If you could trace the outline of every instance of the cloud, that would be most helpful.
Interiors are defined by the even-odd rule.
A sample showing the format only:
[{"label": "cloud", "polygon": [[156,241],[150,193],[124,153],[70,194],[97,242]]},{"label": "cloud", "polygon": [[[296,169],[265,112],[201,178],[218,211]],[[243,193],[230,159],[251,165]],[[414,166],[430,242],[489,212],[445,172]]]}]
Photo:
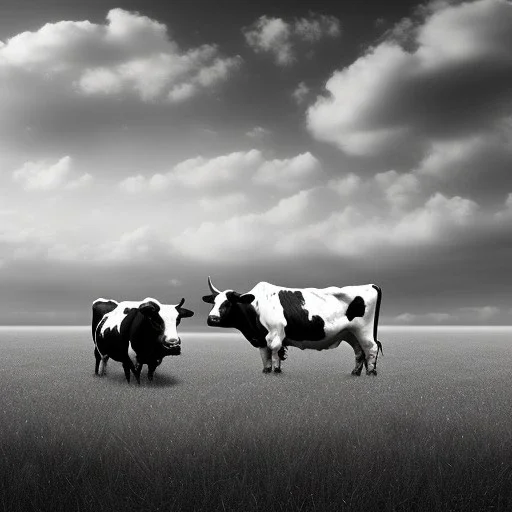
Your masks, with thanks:
[{"label": "cloud", "polygon": [[327,185],[328,187],[337,192],[340,196],[345,197],[349,197],[353,195],[360,190],[362,182],[361,178],[355,174],[350,173],[342,177],[330,180]]},{"label": "cloud", "polygon": [[410,204],[410,203],[415,196],[419,195],[421,187],[419,179],[411,173],[400,174],[393,170],[391,170],[386,172],[377,174],[375,177],[376,182],[382,187],[387,201],[392,208],[402,209]]},{"label": "cloud", "polygon": [[295,195],[282,199],[273,207],[261,213],[252,213],[235,216],[219,223],[211,222],[203,222],[197,228],[189,227],[180,235],[172,239],[171,244],[175,250],[185,256],[198,260],[209,260],[214,257],[224,261],[235,261],[241,256],[246,257],[250,255],[266,258],[275,253],[275,243],[284,232],[298,225],[307,218],[308,207],[311,203],[311,192],[303,191]]},{"label": "cloud", "polygon": [[484,306],[482,307],[468,307],[460,308],[461,313],[475,319],[477,321],[481,322],[488,321],[492,319],[499,314],[500,311],[499,308],[492,306]]},{"label": "cloud", "polygon": [[475,198],[487,201],[501,200],[502,195],[512,189],[512,176],[509,171],[512,158],[512,133],[507,129],[503,127],[494,133],[490,133],[459,139],[433,142],[415,168],[414,173],[424,184],[428,183],[443,187],[444,191],[460,194],[468,194]]},{"label": "cloud", "polygon": [[198,200],[198,203],[202,210],[209,213],[215,213],[232,214],[234,210],[248,202],[248,199],[246,195],[240,192],[233,193],[212,197],[204,197]]},{"label": "cloud", "polygon": [[324,37],[337,37],[341,34],[340,23],[338,19],[334,16],[310,14],[309,18],[304,18],[296,19],[294,23],[294,33],[301,39],[305,41],[312,42],[318,41]]},{"label": "cloud", "polygon": [[108,11],[105,24],[97,24],[86,21],[64,21],[46,24],[37,31],[18,34],[0,46],[0,75],[11,80],[37,80],[56,84],[71,93],[88,96],[117,97],[132,97],[144,102],[179,102],[184,101],[228,79],[231,74],[241,63],[240,56],[224,57],[215,45],[207,44],[184,51],[168,35],[166,26],[145,16],[118,8]]},{"label": "cloud", "polygon": [[186,160],[177,164],[168,174],[158,174],[153,176],[150,181],[153,187],[165,188],[174,183],[187,187],[194,188],[201,188],[213,186],[217,186],[234,181],[235,179],[246,178],[257,168],[262,164],[264,160],[261,152],[255,149],[246,152],[240,151],[208,159],[200,156]]},{"label": "cloud", "polygon": [[427,247],[436,247],[451,240],[453,236],[459,236],[474,227],[474,223],[478,221],[478,205],[468,199],[457,197],[448,198],[438,193],[426,200],[423,205],[398,215],[390,211],[375,215],[370,208],[363,205],[349,205],[339,212],[332,213],[326,218],[318,222],[303,226],[288,234],[280,242],[280,249],[290,254],[296,251],[307,251],[315,254],[330,253],[350,258],[363,257],[377,249],[381,253],[408,248]]},{"label": "cloud", "polygon": [[143,175],[139,174],[139,175],[128,177],[122,180],[119,184],[119,188],[123,191],[129,194],[135,194],[147,190],[148,186],[147,180]]},{"label": "cloud", "polygon": [[291,65],[296,59],[296,46],[301,43],[313,44],[326,37],[338,37],[341,33],[339,20],[333,16],[319,15],[311,13],[308,18],[302,18],[291,21],[286,21],[281,18],[262,16],[251,25],[242,30],[248,45],[257,53],[271,53],[276,64],[282,66]]},{"label": "cloud", "polygon": [[309,94],[310,90],[304,82],[300,82],[293,92],[292,93],[292,97],[298,105],[300,105],[305,102],[306,98]]},{"label": "cloud", "polygon": [[254,139],[261,139],[271,134],[271,131],[260,126],[257,126],[250,130],[250,131],[246,132],[246,136],[247,136]]},{"label": "cloud", "polygon": [[103,262],[114,261],[124,261],[131,262],[139,260],[154,260],[167,252],[165,244],[161,239],[160,235],[148,226],[142,226],[131,231],[125,232],[116,240],[101,243],[89,256],[90,259]]},{"label": "cloud", "polygon": [[[190,257],[200,259],[210,256],[230,260],[247,257],[261,252],[261,247],[265,247],[265,257],[337,255],[349,259],[365,258],[377,251],[384,257],[409,248],[438,248],[464,239],[471,240],[474,233],[483,232],[494,225],[493,216],[472,200],[457,196],[447,197],[438,192],[423,200],[418,194],[414,177],[404,177],[392,172],[382,174],[365,182],[350,175],[341,180],[312,188],[282,199],[275,206],[261,212],[239,215],[219,223],[211,221],[202,223],[198,228],[191,227],[173,239],[173,243]],[[353,189],[353,193],[342,195],[344,203],[340,202],[339,187],[343,193],[347,187]],[[505,229],[508,219],[501,228]],[[201,250],[203,244],[208,250]]]},{"label": "cloud", "polygon": [[250,47],[257,53],[264,52],[268,52],[273,54],[276,64],[281,65],[288,65],[292,63],[294,59],[292,48],[292,43],[290,42],[291,30],[289,24],[280,18],[269,18],[266,16],[262,16],[249,27],[243,30],[245,38]]},{"label": "cloud", "polygon": [[289,190],[304,186],[319,176],[321,169],[321,164],[311,153],[307,152],[290,158],[266,160],[262,152],[255,149],[247,151],[240,151],[207,159],[201,156],[188,159],[177,164],[167,173],[158,173],[146,178],[141,174],[123,179],[119,184],[120,189],[128,193],[136,193],[145,191],[160,192],[176,186],[194,190],[209,189],[221,189],[227,185],[234,186],[246,187],[248,180],[260,186],[270,186]]},{"label": "cloud", "polygon": [[391,324],[443,324],[447,325],[456,324],[466,324],[470,325],[477,324],[484,324],[495,319],[501,313],[500,308],[493,306],[478,306],[476,307],[465,307],[454,309],[450,309],[449,312],[442,312],[412,313],[406,312],[398,315],[389,320]]},{"label": "cloud", "polygon": [[21,184],[24,189],[46,191],[61,189],[70,190],[81,188],[91,184],[93,177],[89,174],[84,174],[75,178],[72,168],[74,164],[70,156],[64,156],[55,163],[51,164],[46,161],[27,162],[21,167],[13,172],[13,181]]},{"label": "cloud", "polygon": [[285,159],[276,159],[263,163],[255,173],[253,179],[254,182],[260,185],[271,185],[286,189],[293,189],[303,185],[315,178],[318,178],[321,170],[320,163],[311,153],[307,152],[291,158]]},{"label": "cloud", "polygon": [[511,102],[512,78],[512,4],[504,0],[480,0],[475,2],[452,5],[446,4],[427,14],[422,24],[417,26],[414,35],[414,48],[406,50],[394,40],[387,39],[374,47],[348,67],[334,73],[325,84],[327,95],[318,98],[307,111],[307,128],[315,138],[334,144],[348,154],[363,156],[379,155],[385,152],[401,153],[428,149],[433,141],[454,140],[478,135],[485,131],[495,130],[497,125],[512,114]]},{"label": "cloud", "polygon": [[156,261],[168,254],[170,247],[164,237],[149,226],[141,226],[125,232],[108,240],[98,238],[85,243],[67,238],[63,240],[62,233],[52,230],[36,229],[12,230],[0,229],[0,247],[7,262],[33,261],[44,262],[54,261],[72,263],[88,262],[88,263],[109,265],[120,262],[133,263],[144,261]]}]

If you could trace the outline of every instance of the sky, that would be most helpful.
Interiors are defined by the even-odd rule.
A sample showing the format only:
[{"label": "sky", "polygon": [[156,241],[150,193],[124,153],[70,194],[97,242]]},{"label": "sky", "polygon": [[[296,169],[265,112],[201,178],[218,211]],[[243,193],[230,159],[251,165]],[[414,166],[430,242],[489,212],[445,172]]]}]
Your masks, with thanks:
[{"label": "sky", "polygon": [[381,323],[400,325],[507,325],[512,323],[511,277],[512,245],[512,2],[501,0],[410,2],[311,2],[151,1],[3,0],[0,27],[0,325],[84,325],[90,322],[92,301],[99,297],[138,301],[150,295],[167,304],[186,298],[185,306],[197,313],[186,325],[203,327],[210,307],[200,300],[208,292],[207,275],[218,288],[247,292],[260,280],[291,287],[319,287],[377,283],[382,289]]}]

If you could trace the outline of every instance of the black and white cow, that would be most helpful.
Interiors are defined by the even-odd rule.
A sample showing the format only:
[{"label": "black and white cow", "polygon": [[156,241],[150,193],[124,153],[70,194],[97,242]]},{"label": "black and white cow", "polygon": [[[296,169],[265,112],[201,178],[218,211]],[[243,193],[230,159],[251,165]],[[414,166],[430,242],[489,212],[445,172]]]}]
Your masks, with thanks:
[{"label": "black and white cow", "polygon": [[360,375],[364,363],[367,375],[376,375],[378,351],[382,351],[381,343],[377,339],[377,328],[381,297],[380,287],[372,284],[356,286],[299,289],[281,287],[265,282],[260,282],[248,293],[240,294],[232,290],[222,291],[214,287],[209,276],[208,283],[212,294],[203,297],[203,301],[214,305],[207,319],[208,326],[237,328],[253,346],[260,349],[264,373],[281,371],[281,360],[285,359],[287,346],[293,346],[302,349],[324,350],[338,347],[342,341],[349,342],[355,353],[355,367],[351,374]]},{"label": "black and white cow", "polygon": [[193,312],[183,307],[185,298],[176,305],[161,304],[158,300],[149,297],[141,301],[124,301],[120,302],[100,298],[93,302],[92,334],[95,345],[94,353],[96,361],[95,366],[95,373],[100,376],[106,373],[107,359],[111,358],[122,363],[126,379],[130,383],[130,370],[134,373],[136,380],[140,384],[140,375],[143,363],[148,365],[148,378],[151,382],[156,367],[161,364],[163,357],[170,355],[179,355],[181,351],[181,341],[176,331],[181,319],[193,316]]}]

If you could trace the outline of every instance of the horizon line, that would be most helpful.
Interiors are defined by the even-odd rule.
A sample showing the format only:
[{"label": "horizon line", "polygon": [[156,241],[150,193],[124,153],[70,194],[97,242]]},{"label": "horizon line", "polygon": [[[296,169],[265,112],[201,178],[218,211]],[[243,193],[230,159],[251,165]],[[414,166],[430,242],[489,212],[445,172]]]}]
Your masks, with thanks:
[{"label": "horizon line", "polygon": [[[429,325],[421,324],[416,325],[414,324],[407,325],[401,324],[384,324],[379,326],[379,329],[388,330],[405,330],[413,328],[426,330],[431,329],[475,329],[479,330],[490,329],[501,329],[508,330],[512,329],[512,325],[506,324],[495,324],[485,325],[479,324],[475,325],[467,324],[433,324]],[[76,324],[72,325],[54,324],[45,324],[41,325],[35,324],[0,324],[0,330],[15,329],[37,329],[91,329],[91,324]],[[206,325],[203,330],[180,328],[181,332],[205,334],[205,333],[220,334],[223,332],[209,329]],[[228,329],[236,331],[236,328],[228,328]]]}]

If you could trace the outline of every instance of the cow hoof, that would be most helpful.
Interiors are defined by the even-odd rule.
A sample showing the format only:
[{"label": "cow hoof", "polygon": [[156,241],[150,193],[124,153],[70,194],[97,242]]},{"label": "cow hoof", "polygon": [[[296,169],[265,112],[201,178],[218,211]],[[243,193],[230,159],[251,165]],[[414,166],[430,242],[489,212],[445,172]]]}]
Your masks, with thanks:
[{"label": "cow hoof", "polygon": [[375,369],[371,370],[367,370],[366,373],[367,375],[371,375],[376,376],[377,374],[377,370]]},{"label": "cow hoof", "polygon": [[282,373],[282,372],[281,368],[275,368],[274,371],[274,373]]},{"label": "cow hoof", "polygon": [[355,370],[352,370],[351,374],[355,376],[360,376],[361,374],[361,370],[353,369]]},{"label": "cow hoof", "polygon": [[272,372],[272,369],[270,368],[264,368],[262,371],[262,373],[267,374]]}]

